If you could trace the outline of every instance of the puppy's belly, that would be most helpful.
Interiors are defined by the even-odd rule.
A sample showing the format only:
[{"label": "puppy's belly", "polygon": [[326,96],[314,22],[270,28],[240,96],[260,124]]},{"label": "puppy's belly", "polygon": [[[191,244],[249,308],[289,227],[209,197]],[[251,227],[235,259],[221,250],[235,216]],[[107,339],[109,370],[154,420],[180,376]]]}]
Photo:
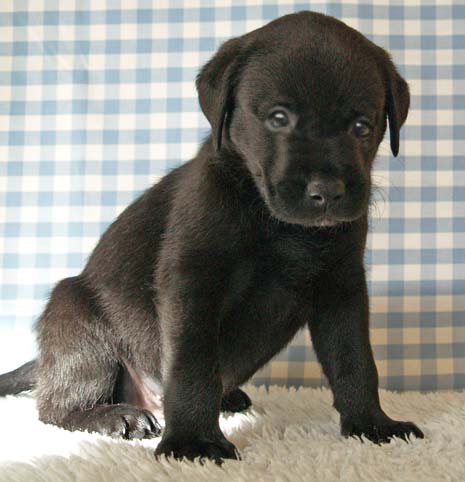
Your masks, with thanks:
[{"label": "puppy's belly", "polygon": [[142,371],[137,369],[126,360],[123,360],[125,372],[122,382],[123,384],[122,390],[124,395],[124,401],[140,408],[144,408],[154,414],[158,421],[164,420],[163,413],[163,391],[162,384],[153,377]]},{"label": "puppy's belly", "polygon": [[223,321],[220,336],[220,366],[224,392],[228,391],[247,381],[251,376],[287,345],[308,320],[308,312],[296,302],[296,298],[289,293],[279,292],[258,295],[248,303],[239,304]]},{"label": "puppy's belly", "polygon": [[[226,392],[245,382],[261,367],[286,346],[298,330],[308,321],[311,301],[311,289],[304,289],[309,284],[308,273],[311,271],[308,266],[314,266],[316,262],[302,262],[308,251],[298,252],[298,263],[293,259],[286,259],[278,263],[279,252],[265,252],[260,258],[243,258],[238,261],[231,277],[228,291],[225,296],[221,319],[219,356],[224,391]],[[282,270],[279,266],[286,266],[286,270]],[[308,267],[304,271],[300,265]]]}]

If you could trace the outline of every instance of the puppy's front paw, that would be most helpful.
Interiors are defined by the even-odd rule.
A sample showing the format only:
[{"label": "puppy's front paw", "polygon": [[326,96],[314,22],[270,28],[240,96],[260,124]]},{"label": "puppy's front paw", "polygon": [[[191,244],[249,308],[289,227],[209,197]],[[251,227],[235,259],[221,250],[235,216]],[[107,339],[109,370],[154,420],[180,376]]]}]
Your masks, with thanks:
[{"label": "puppy's front paw", "polygon": [[410,434],[418,438],[424,438],[424,434],[415,424],[411,422],[395,421],[386,416],[381,418],[377,417],[370,419],[346,417],[341,419],[341,433],[345,436],[360,437],[362,434],[371,441],[377,444],[389,443],[394,436],[401,438],[407,442]]},{"label": "puppy's front paw", "polygon": [[223,459],[240,459],[240,456],[235,446],[224,437],[211,440],[204,438],[196,438],[184,439],[171,436],[166,437],[168,438],[163,438],[156,449],[155,454],[157,458],[162,455],[173,457],[178,460],[184,457],[192,461],[197,457],[203,458],[208,458],[221,466]]},{"label": "puppy's front paw", "polygon": [[221,410],[227,412],[241,412],[245,410],[250,407],[252,403],[249,397],[245,392],[238,388],[237,388],[224,395],[221,402]]}]

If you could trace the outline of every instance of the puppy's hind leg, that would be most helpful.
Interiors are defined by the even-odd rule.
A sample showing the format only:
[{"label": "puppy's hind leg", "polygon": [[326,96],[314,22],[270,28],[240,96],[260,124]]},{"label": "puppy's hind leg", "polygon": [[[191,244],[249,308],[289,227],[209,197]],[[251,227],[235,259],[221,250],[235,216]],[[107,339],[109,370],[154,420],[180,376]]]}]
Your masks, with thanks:
[{"label": "puppy's hind leg", "polygon": [[235,413],[244,411],[250,407],[252,403],[249,397],[245,392],[238,388],[236,388],[231,391],[223,395],[221,402],[221,411],[226,412],[231,412]]},{"label": "puppy's hind leg", "polygon": [[160,431],[160,427],[151,413],[128,404],[111,404],[118,372],[120,368],[112,341],[109,327],[93,301],[93,294],[85,285],[80,277],[64,279],[54,288],[49,302],[37,325],[38,340],[40,353],[38,361],[36,396],[40,420],[71,430],[87,431],[128,438],[142,438],[156,436]]}]

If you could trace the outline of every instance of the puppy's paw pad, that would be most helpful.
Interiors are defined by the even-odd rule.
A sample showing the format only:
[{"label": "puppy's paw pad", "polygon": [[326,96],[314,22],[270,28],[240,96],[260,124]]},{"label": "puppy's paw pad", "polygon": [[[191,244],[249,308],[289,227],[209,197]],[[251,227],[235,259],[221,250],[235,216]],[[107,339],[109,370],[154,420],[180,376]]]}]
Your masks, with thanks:
[{"label": "puppy's paw pad", "polygon": [[178,460],[185,458],[191,461],[200,456],[200,464],[205,457],[215,462],[216,464],[221,465],[224,459],[240,459],[240,456],[235,446],[225,438],[217,440],[197,439],[183,440],[172,437],[168,437],[160,442],[155,452],[155,456],[158,458],[163,455],[174,458]]},{"label": "puppy's paw pad", "polygon": [[245,392],[238,388],[234,389],[234,390],[223,396],[221,403],[221,410],[227,412],[241,412],[245,410],[250,407],[252,403],[249,397]]}]

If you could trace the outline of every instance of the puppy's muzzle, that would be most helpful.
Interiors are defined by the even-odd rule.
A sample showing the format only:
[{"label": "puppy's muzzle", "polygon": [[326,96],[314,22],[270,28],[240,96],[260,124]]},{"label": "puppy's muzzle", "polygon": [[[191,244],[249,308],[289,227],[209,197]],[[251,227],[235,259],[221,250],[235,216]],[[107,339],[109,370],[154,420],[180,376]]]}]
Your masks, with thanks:
[{"label": "puppy's muzzle", "polygon": [[268,188],[268,203],[274,216],[283,221],[308,226],[333,226],[342,222],[347,222],[358,218],[366,211],[369,189],[369,185],[363,182],[349,184],[339,176],[328,176],[320,174],[314,174],[305,182],[302,177],[286,178],[277,183],[276,188],[271,184]]}]

